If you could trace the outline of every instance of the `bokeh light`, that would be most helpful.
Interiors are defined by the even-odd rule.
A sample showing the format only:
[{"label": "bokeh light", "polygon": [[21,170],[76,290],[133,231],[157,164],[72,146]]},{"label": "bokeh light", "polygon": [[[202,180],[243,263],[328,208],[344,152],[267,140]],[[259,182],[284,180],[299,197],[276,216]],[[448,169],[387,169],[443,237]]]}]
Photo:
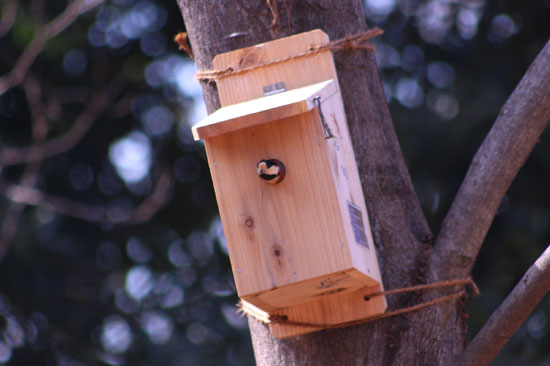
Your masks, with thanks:
[{"label": "bokeh light", "polygon": [[386,17],[395,9],[396,5],[396,0],[365,0],[364,3],[367,14],[371,13],[376,16],[382,17]]},{"label": "bokeh light", "polygon": [[137,300],[141,300],[147,296],[153,288],[153,275],[151,271],[148,267],[144,266],[133,266],[128,272],[126,278],[125,287],[128,294],[133,298]]},{"label": "bokeh light", "polygon": [[144,130],[149,136],[154,137],[161,137],[166,135],[170,132],[175,121],[175,117],[168,107],[162,105],[158,105],[150,108],[141,115],[141,121],[143,125]]},{"label": "bokeh light", "polygon": [[467,40],[472,39],[476,35],[478,30],[478,26],[481,16],[481,12],[479,9],[465,8],[459,11],[457,18],[457,27],[460,34],[462,38]]},{"label": "bokeh light", "polygon": [[439,44],[443,42],[446,36],[448,31],[453,24],[452,13],[452,7],[451,2],[434,0],[436,1],[428,1],[419,6],[416,16],[420,36],[428,43],[435,44]]},{"label": "bokeh light", "polygon": [[85,53],[80,50],[72,50],[66,54],[63,60],[63,66],[67,74],[71,76],[80,76],[86,70],[88,61]]},{"label": "bokeh light", "polygon": [[133,338],[132,332],[130,327],[126,320],[117,315],[112,315],[104,320],[101,335],[101,343],[105,350],[117,354],[126,352],[132,344]]},{"label": "bokeh light", "polygon": [[167,316],[161,313],[152,311],[149,311],[142,314],[141,321],[141,326],[148,336],[151,341],[156,344],[163,344],[167,343],[170,339],[173,333],[173,328],[174,328],[172,320]]},{"label": "bokeh light", "polygon": [[529,318],[527,322],[527,328],[530,335],[535,339],[540,339],[548,334],[548,324],[546,316],[543,311],[537,311],[532,314]]},{"label": "bokeh light", "polygon": [[248,325],[247,318],[240,313],[235,305],[231,304],[223,304],[221,309],[225,320],[229,325],[235,328],[240,329],[247,329]]},{"label": "bokeh light", "polygon": [[12,355],[12,349],[10,345],[0,340],[0,362],[4,363],[9,361],[11,359]]},{"label": "bokeh light", "polygon": [[447,88],[453,85],[455,74],[453,67],[447,63],[439,61],[436,61],[429,64],[427,70],[427,76],[429,81],[435,86],[439,88]]},{"label": "bokeh light", "polygon": [[130,259],[136,263],[146,263],[150,261],[153,257],[153,253],[149,247],[141,240],[135,237],[132,237],[128,239],[126,247],[127,254]]},{"label": "bokeh light", "polygon": [[502,43],[506,41],[518,31],[518,27],[512,18],[507,14],[498,14],[492,19],[488,35],[490,41],[498,44]]},{"label": "bokeh light", "polygon": [[191,265],[192,260],[185,250],[182,241],[176,241],[170,245],[168,252],[168,257],[170,261],[174,266],[179,267],[185,267]]},{"label": "bokeh light", "polygon": [[434,90],[429,92],[427,96],[427,104],[441,119],[446,120],[450,120],[457,116],[459,112],[459,105],[457,99],[453,96],[449,94],[439,92]]},{"label": "bokeh light", "polygon": [[424,95],[423,90],[415,79],[405,77],[400,79],[397,83],[395,87],[395,98],[404,106],[408,108],[416,108],[422,105],[424,99]]},{"label": "bokeh light", "polygon": [[415,45],[408,45],[402,50],[401,60],[401,64],[402,68],[410,72],[414,72],[424,65],[424,53],[421,48]]},{"label": "bokeh light", "polygon": [[110,160],[119,175],[127,184],[136,183],[142,180],[149,172],[151,166],[152,156],[152,147],[149,138],[140,131],[134,131],[113,143],[110,148],[109,153]]}]

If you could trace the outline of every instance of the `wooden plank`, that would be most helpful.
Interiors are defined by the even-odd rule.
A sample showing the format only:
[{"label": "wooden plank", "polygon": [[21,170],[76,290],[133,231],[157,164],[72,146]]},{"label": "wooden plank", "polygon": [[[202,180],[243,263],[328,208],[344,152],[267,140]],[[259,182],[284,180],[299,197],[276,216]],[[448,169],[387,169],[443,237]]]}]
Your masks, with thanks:
[{"label": "wooden plank", "polygon": [[247,296],[242,296],[245,300],[261,308],[267,304],[270,308],[283,308],[317,300],[324,297],[331,296],[337,293],[345,293],[359,290],[368,285],[375,285],[379,283],[352,268],[344,271],[326,274],[318,277],[287,285],[277,288]]},{"label": "wooden plank", "polygon": [[[284,315],[291,321],[318,324],[339,324],[380,314],[385,312],[387,306],[384,297],[376,297],[366,301],[364,296],[380,290],[380,286],[369,287],[357,291],[339,294],[322,298],[318,300],[286,308],[274,310],[270,313],[274,315]],[[270,324],[269,327],[272,334],[279,338],[285,338],[317,331],[322,330],[322,328],[305,326],[287,325],[282,323],[280,324]]]},{"label": "wooden plank", "polygon": [[[262,307],[258,307],[244,299],[241,300],[247,313],[253,315],[254,318],[263,322],[269,322],[270,315],[286,316],[290,321],[317,324],[327,324],[334,325],[366,318],[380,314],[385,312],[387,305],[384,297],[382,296],[372,298],[366,301],[365,296],[371,293],[380,291],[381,287],[378,285],[370,287],[364,287],[356,291],[332,295],[313,301],[289,307],[275,309],[270,307],[267,311]],[[273,323],[268,325],[272,334],[279,338],[285,338],[317,331],[324,329],[317,327],[291,325],[282,323]]]},{"label": "wooden plank", "polygon": [[[336,78],[336,74],[331,51],[319,53],[298,59],[294,59],[264,67],[250,72],[228,76],[216,81],[221,105],[225,106],[262,97],[264,93],[264,87],[282,82],[286,85],[286,91]],[[254,65],[263,64],[272,60],[298,54],[308,50],[309,46],[327,44],[329,40],[327,34],[320,30],[315,30],[305,33],[217,55],[213,60],[213,66],[217,69],[225,69],[230,66],[235,70]]]},{"label": "wooden plank", "polygon": [[[237,288],[240,296],[245,296],[345,270],[353,267],[336,193],[322,128],[315,110],[292,117],[210,138],[205,141],[206,148],[221,216],[224,227]],[[276,158],[284,163],[287,171],[285,179],[277,185],[267,184],[256,175],[256,163],[264,158]],[[296,296],[302,296],[297,290]]]},{"label": "wooden plank", "polygon": [[333,135],[332,138],[327,139],[327,147],[333,173],[334,185],[338,187],[337,191],[340,210],[344,224],[354,267],[366,275],[381,283],[382,281],[369,222],[369,218],[363,193],[345,114],[340,94],[335,94],[321,101],[321,108],[325,121]]},{"label": "wooden plank", "polygon": [[194,126],[192,130],[195,140],[204,139],[236,130],[261,124],[288,117],[309,111],[315,107],[314,100],[315,97],[327,98],[336,93],[336,88],[335,83],[331,80],[327,80],[320,83],[314,84],[273,95],[259,98],[223,107],[210,115]]}]

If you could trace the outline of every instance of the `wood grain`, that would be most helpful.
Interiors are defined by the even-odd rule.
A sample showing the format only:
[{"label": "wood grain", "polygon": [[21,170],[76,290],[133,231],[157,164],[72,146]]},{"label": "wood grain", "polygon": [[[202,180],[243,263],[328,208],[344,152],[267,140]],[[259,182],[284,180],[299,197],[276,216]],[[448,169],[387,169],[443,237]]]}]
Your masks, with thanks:
[{"label": "wood grain", "polygon": [[[205,137],[206,148],[239,296],[259,309],[272,313],[283,312],[297,321],[318,321],[323,324],[343,322],[378,314],[386,309],[384,297],[365,305],[364,293],[382,288],[381,279],[365,204],[331,53],[325,52],[302,59],[294,59],[221,79],[217,84],[224,107],[193,128],[196,137]],[[218,68],[248,66],[256,62],[264,62],[306,50],[310,45],[329,41],[322,31],[313,31],[304,34],[217,56],[213,61]],[[268,185],[257,177],[255,169],[258,160],[276,158],[285,164],[287,177],[278,185]],[[286,327],[271,328],[278,337],[286,337],[318,330],[310,327]],[[290,91],[262,98],[264,86],[282,82]],[[321,107],[316,109],[313,99],[318,97]]]},{"label": "wood grain", "polygon": [[316,96],[324,99],[329,97],[337,92],[335,83],[331,80],[327,80],[322,82],[276,94],[226,106],[213,113],[192,127],[193,137],[197,140],[204,139],[236,130],[261,124],[307,112],[316,107],[313,100]]},{"label": "wood grain", "polygon": [[[268,66],[245,73],[225,77],[216,81],[221,105],[224,106],[262,97],[264,86],[284,82],[286,89],[290,90],[333,79],[336,75],[331,52],[325,52]],[[256,64],[266,63],[272,60],[298,54],[307,50],[312,45],[320,45],[329,43],[328,35],[320,30],[314,30],[285,38],[217,55],[212,61],[214,68],[219,69],[247,67]]]}]

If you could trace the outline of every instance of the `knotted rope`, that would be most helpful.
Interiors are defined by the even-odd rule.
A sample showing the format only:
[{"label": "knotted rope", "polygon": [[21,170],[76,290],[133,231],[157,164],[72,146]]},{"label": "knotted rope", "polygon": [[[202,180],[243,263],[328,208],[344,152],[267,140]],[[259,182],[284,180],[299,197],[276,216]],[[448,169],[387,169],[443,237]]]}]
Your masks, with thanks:
[{"label": "knotted rope", "polygon": [[341,39],[336,40],[323,45],[312,45],[307,50],[297,54],[270,60],[266,62],[236,69],[229,67],[219,70],[214,69],[210,70],[198,71],[195,76],[197,80],[210,81],[214,81],[232,75],[240,74],[271,65],[305,57],[328,51],[334,52],[343,51],[351,51],[359,49],[374,51],[375,46],[367,42],[383,33],[382,29],[376,28],[365,32],[358,33],[353,35],[349,35]]},{"label": "knotted rope", "polygon": [[446,295],[411,306],[390,311],[385,313],[351,321],[337,324],[326,324],[312,323],[289,320],[286,315],[270,315],[263,317],[244,305],[241,301],[239,304],[239,311],[243,314],[249,315],[266,324],[273,324],[308,327],[315,328],[339,328],[352,326],[399,315],[419,310],[445,302],[454,300],[466,295],[466,287],[470,287],[474,296],[478,296],[480,293],[477,286],[471,277],[463,279],[443,281],[435,283],[419,285],[367,294],[364,299],[367,301],[375,297],[400,293],[415,292],[424,290],[448,287],[457,286],[461,286],[461,289],[449,295]]}]

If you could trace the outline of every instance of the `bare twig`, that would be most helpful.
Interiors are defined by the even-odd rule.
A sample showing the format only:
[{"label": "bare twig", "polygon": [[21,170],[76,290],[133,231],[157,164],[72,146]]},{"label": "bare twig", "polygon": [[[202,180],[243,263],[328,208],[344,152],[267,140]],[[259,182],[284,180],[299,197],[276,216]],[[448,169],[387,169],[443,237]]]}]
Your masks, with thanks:
[{"label": "bare twig", "polygon": [[[32,141],[34,146],[38,146],[45,140],[48,130],[48,126],[42,99],[42,94],[39,82],[32,75],[28,74],[23,83],[23,85],[31,111],[32,127]],[[15,237],[19,223],[21,215],[26,206],[13,200],[6,210],[2,223],[0,234],[0,262],[2,261],[8,250],[11,243]],[[31,148],[28,152],[33,161],[26,166],[21,179],[21,186],[27,188],[32,188],[36,183],[42,162],[41,151],[35,148]]]},{"label": "bare twig", "polygon": [[133,216],[132,223],[140,223],[148,221],[168,200],[172,192],[173,180],[169,169],[165,168],[161,173],[154,188],[151,193],[135,210]]},{"label": "bare twig", "polygon": [[[32,145],[23,147],[5,148],[0,151],[0,166],[14,165],[47,158],[69,150],[76,145],[106,108],[119,96],[122,91],[125,84],[123,76],[114,79],[104,90],[94,96],[84,110],[78,117],[69,130],[62,135],[47,141],[38,145]],[[39,154],[28,154],[33,149],[40,152]]]},{"label": "bare twig", "polygon": [[536,58],[518,85],[501,110],[490,132],[475,155],[464,180],[444,221],[439,235],[436,240],[432,266],[436,279],[459,278],[469,274],[482,243],[505,193],[508,189],[550,120],[550,43],[549,41]]},{"label": "bare twig", "polygon": [[0,177],[0,193],[13,202],[29,206],[42,207],[60,214],[81,219],[88,221],[104,223],[112,221],[106,219],[105,208],[88,205],[46,193],[37,189],[11,183]]},{"label": "bare twig", "polygon": [[500,351],[504,345],[517,330],[532,311],[550,289],[550,245],[528,270],[520,281],[479,332],[469,344],[461,356],[457,365],[479,366],[488,365]]},{"label": "bare twig", "polygon": [[[102,223],[111,223],[138,224],[149,220],[167,202],[167,198],[171,195],[173,184],[173,179],[168,168],[166,168],[160,174],[149,196],[144,199],[138,207],[122,207],[115,204],[111,205],[91,205],[85,204],[72,200],[43,192],[37,189],[11,183],[0,176],[0,193],[13,202],[31,206],[41,207],[55,212],[59,214],[80,219],[91,222]],[[114,219],[113,213],[117,213]]]},{"label": "bare twig", "polygon": [[2,16],[0,19],[0,38],[2,38],[5,34],[9,32],[13,25],[14,25],[17,12],[17,2],[14,0],[4,0],[4,3],[2,7]]},{"label": "bare twig", "polygon": [[38,24],[42,24],[46,22],[45,0],[31,0],[30,9],[32,11],[30,11],[34,19],[34,22]]},{"label": "bare twig", "polygon": [[6,75],[0,78],[0,96],[12,87],[21,83],[28,70],[35,60],[37,56],[41,53],[47,41],[61,32],[74,22],[80,15],[93,8],[106,0],[75,0],[60,15],[40,29],[36,31],[35,37],[19,58],[10,72]]},{"label": "bare twig", "polygon": [[281,29],[279,16],[278,5],[277,0],[274,1],[270,0],[266,0],[267,5],[271,13],[272,17],[271,29],[272,29],[277,38],[278,37],[280,36],[280,27]]}]

